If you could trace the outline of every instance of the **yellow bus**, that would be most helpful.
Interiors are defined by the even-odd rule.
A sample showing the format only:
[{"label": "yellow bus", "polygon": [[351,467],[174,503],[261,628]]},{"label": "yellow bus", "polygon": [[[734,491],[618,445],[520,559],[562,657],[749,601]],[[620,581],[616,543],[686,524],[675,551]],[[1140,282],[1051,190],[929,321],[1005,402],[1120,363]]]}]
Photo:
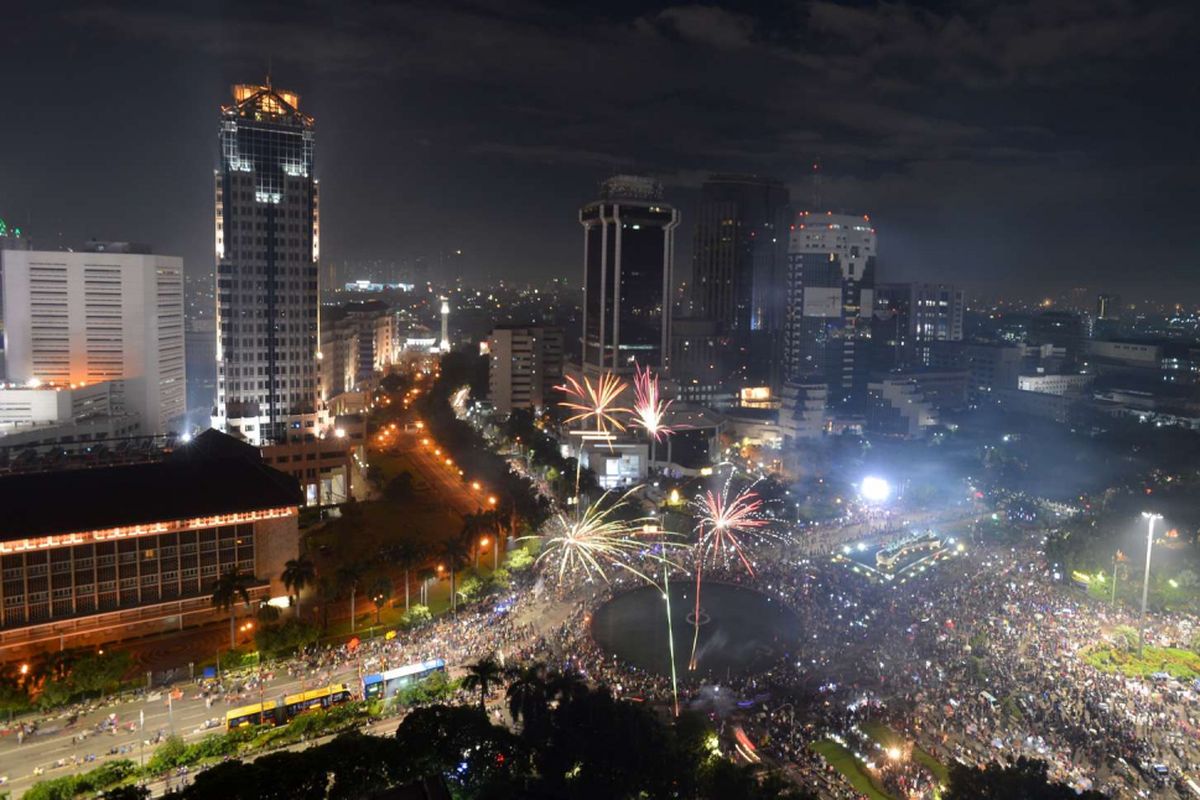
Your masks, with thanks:
[{"label": "yellow bus", "polygon": [[226,715],[227,731],[247,726],[267,724],[272,725],[277,723],[275,711],[277,707],[277,702],[272,700],[244,706],[230,710]]}]

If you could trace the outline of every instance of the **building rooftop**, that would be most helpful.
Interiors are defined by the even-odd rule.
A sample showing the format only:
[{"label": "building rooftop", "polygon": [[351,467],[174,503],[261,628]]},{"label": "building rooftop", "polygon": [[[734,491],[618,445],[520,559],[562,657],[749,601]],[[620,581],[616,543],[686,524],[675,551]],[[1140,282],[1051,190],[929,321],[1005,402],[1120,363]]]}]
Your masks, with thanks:
[{"label": "building rooftop", "polygon": [[130,465],[1,476],[0,483],[0,540],[10,540],[269,509],[300,505],[303,500],[298,484],[292,477],[252,460],[237,457],[177,459]]}]

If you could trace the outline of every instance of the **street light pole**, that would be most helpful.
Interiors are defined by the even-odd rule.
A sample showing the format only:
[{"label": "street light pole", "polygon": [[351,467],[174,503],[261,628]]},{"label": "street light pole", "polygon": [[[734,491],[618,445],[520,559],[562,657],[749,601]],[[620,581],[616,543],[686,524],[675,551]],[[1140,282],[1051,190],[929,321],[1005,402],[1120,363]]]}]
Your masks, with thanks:
[{"label": "street light pole", "polygon": [[1113,574],[1112,597],[1111,604],[1114,611],[1116,607],[1117,579],[1118,555],[1119,555],[1119,550],[1113,559]]},{"label": "street light pole", "polygon": [[1148,520],[1147,539],[1147,545],[1141,606],[1139,618],[1138,643],[1138,656],[1140,660],[1143,654],[1145,618],[1148,596],[1148,586],[1153,540],[1154,522],[1163,517],[1158,514],[1147,512],[1142,512],[1142,517]]}]

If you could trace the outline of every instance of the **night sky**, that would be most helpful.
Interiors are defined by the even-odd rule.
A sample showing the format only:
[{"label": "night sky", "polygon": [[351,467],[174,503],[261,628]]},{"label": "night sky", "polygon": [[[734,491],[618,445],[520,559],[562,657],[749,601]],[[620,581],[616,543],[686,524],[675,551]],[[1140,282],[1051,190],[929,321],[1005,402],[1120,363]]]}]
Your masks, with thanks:
[{"label": "night sky", "polygon": [[22,225],[44,246],[75,245],[89,237],[146,241],[206,272],[212,261],[212,187],[218,111],[234,82],[259,82],[270,66],[276,85],[301,94],[301,108],[317,117],[323,259],[410,259],[462,248],[469,278],[581,278],[581,235],[575,211],[613,171],[649,171],[660,178],[685,215],[678,271],[688,270],[691,213],[702,178],[713,171],[773,175],[788,183],[799,206],[809,207],[812,160],[822,159],[825,206],[870,213],[879,230],[881,278],[942,280],[1028,292],[1081,285],[1142,296],[1200,301],[1200,222],[1196,149],[1200,116],[1196,3],[1120,0],[929,3],[812,2],[735,4],[505,2],[493,3],[27,3],[5,7],[0,33],[4,101],[0,121],[0,215]]}]

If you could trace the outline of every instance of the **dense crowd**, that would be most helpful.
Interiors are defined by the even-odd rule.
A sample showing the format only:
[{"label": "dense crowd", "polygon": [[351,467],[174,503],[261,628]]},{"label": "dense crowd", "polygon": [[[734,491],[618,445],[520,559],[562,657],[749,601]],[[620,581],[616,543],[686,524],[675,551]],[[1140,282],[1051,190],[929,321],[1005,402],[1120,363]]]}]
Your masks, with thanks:
[{"label": "dense crowd", "polygon": [[[1100,672],[1081,659],[1080,650],[1100,642],[1114,626],[1131,622],[1127,616],[1062,585],[1034,549],[1000,550],[979,544],[968,554],[948,559],[905,580],[870,579],[827,557],[787,554],[773,560],[761,559],[756,577],[734,569],[710,578],[747,584],[785,600],[803,621],[804,641],[796,652],[787,652],[773,669],[722,681],[741,698],[768,697],[749,711],[732,712],[767,752],[831,797],[856,796],[809,746],[820,738],[836,740],[874,766],[879,783],[905,797],[932,797],[937,777],[909,750],[890,754],[863,726],[893,732],[942,763],[1015,762],[1021,755],[1048,761],[1053,779],[1119,796],[1126,791],[1154,791],[1200,766],[1198,697],[1192,686],[1169,680],[1134,679]],[[574,666],[617,691],[668,702],[670,680],[624,665],[586,636],[586,615],[606,596],[602,592],[584,599],[552,639],[563,666]],[[1191,641],[1192,619],[1155,619],[1153,627],[1163,644]],[[683,704],[706,708],[704,686],[684,673]]]}]

